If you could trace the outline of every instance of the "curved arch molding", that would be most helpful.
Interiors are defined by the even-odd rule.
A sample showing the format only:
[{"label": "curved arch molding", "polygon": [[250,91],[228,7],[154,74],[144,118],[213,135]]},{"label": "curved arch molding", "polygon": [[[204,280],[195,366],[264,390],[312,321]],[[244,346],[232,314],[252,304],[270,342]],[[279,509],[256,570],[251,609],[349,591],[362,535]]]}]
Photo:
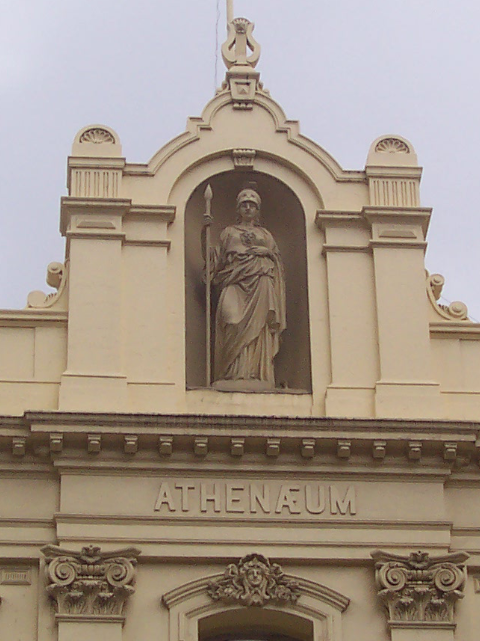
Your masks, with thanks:
[{"label": "curved arch molding", "polygon": [[[311,624],[313,629],[313,639],[327,638],[331,641],[338,641],[342,640],[341,627],[341,615],[346,609],[350,602],[349,598],[323,585],[286,573],[285,577],[297,585],[300,595],[296,601],[285,604],[265,604],[262,608],[267,626],[269,618],[274,619],[276,613],[281,612],[302,618]],[[209,595],[209,586],[223,578],[224,574],[215,574],[185,584],[164,594],[162,601],[169,611],[170,620],[169,625],[169,641],[198,641],[200,623],[204,618],[230,612],[234,613],[246,608],[256,606],[241,606],[213,600]]]}]

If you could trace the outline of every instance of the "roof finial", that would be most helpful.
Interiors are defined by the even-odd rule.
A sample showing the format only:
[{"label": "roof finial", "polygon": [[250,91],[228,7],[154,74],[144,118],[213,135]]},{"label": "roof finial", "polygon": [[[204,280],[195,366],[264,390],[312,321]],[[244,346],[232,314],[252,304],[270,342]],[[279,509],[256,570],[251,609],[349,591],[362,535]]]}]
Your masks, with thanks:
[{"label": "roof finial", "polygon": [[[260,46],[251,35],[255,24],[244,18],[235,18],[229,24],[228,36],[226,41],[222,46],[222,56],[226,66],[229,70],[234,66],[255,67],[260,57]],[[249,56],[249,48],[252,51]],[[231,7],[232,11],[233,16],[233,7]]]}]

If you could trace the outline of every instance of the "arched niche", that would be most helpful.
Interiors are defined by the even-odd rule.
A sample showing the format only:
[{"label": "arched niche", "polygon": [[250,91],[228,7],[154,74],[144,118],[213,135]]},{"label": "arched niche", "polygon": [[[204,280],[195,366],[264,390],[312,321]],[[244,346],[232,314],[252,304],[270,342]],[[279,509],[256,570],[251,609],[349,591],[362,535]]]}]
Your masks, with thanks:
[{"label": "arched niche", "polygon": [[198,626],[198,641],[310,641],[314,638],[312,621],[296,614],[278,609],[251,607],[248,611],[248,616],[245,616],[245,608],[231,609],[213,613],[200,619]]},{"label": "arched niche", "polygon": [[297,601],[284,604],[268,604],[261,607],[230,604],[212,600],[207,593],[210,582],[218,580],[224,575],[218,574],[187,583],[165,594],[162,599],[163,603],[169,610],[169,641],[219,641],[222,635],[225,641],[236,639],[266,641],[270,639],[282,637],[294,641],[317,641],[322,638],[331,641],[342,641],[341,620],[342,614],[349,605],[349,598],[323,585],[291,575],[286,575],[297,584],[300,594]]},{"label": "arched niche", "polygon": [[[187,389],[206,387],[205,372],[205,299],[204,266],[201,250],[201,231],[205,205],[204,192],[209,183],[213,190],[212,212],[214,219],[211,229],[212,245],[217,244],[221,231],[236,221],[236,196],[246,183],[254,182],[262,199],[261,224],[271,232],[277,243],[285,268],[287,308],[287,328],[282,334],[280,351],[275,359],[275,377],[277,390],[288,392],[309,392],[311,388],[310,348],[305,229],[305,215],[299,199],[291,189],[277,178],[261,172],[230,171],[217,174],[197,185],[187,202],[185,216],[186,349],[186,373]],[[213,329],[216,297],[213,291],[212,324]]]}]

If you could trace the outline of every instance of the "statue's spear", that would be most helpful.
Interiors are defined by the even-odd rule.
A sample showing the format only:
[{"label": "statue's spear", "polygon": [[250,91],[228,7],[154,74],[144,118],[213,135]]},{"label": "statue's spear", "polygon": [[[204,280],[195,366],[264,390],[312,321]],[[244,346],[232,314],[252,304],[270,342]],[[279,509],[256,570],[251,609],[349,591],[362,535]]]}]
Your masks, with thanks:
[{"label": "statue's spear", "polygon": [[204,193],[206,207],[204,216],[205,228],[205,251],[206,273],[206,386],[210,388],[211,382],[211,240],[210,227],[213,220],[211,212],[211,202],[213,198],[213,191],[209,183]]}]

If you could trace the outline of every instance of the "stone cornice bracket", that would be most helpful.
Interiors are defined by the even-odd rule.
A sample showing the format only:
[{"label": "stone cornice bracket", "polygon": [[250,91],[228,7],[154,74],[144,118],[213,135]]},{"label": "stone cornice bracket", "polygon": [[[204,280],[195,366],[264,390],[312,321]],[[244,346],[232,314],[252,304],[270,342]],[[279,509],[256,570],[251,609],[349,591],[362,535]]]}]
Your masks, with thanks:
[{"label": "stone cornice bracket", "polygon": [[254,553],[246,556],[236,563],[229,564],[226,569],[222,578],[208,583],[207,592],[214,601],[222,601],[228,603],[235,603],[246,606],[263,606],[270,603],[295,603],[300,595],[299,587],[296,582],[286,576],[279,564],[271,563],[264,555]]},{"label": "stone cornice bracket", "polygon": [[375,563],[376,581],[379,588],[378,594],[387,609],[390,625],[403,624],[418,625],[422,623],[430,626],[435,625],[454,624],[454,605],[462,597],[467,575],[464,563],[470,556],[462,552],[431,558],[427,552],[413,552],[408,557],[392,554],[378,550],[371,553]]},{"label": "stone cornice bracket", "polygon": [[65,264],[54,262],[48,264],[46,281],[49,286],[54,288],[58,291],[48,294],[39,290],[35,290],[29,293],[27,299],[27,309],[39,309],[54,308],[57,310],[66,311],[68,303],[66,296],[62,296],[66,290],[66,286],[68,281],[68,261]]},{"label": "stone cornice bracket", "polygon": [[254,24],[244,18],[236,18],[229,25],[228,38],[222,46],[222,57],[228,70],[223,88],[230,90],[233,102],[233,107],[237,109],[251,109],[256,91],[262,88],[259,82],[259,73],[254,70],[260,56],[260,46],[253,37]]},{"label": "stone cornice bracket", "polygon": [[430,275],[427,271],[427,294],[431,305],[436,314],[443,319],[453,321],[469,321],[467,307],[463,302],[455,301],[446,306],[437,302],[440,299],[445,280],[443,276],[439,274],[434,274]]},{"label": "stone cornice bracket", "polygon": [[140,551],[135,548],[127,548],[112,552],[101,552],[100,548],[91,545],[83,548],[80,552],[63,549],[57,546],[47,545],[41,549],[46,559],[46,570],[48,581],[47,591],[55,606],[57,616],[67,615],[82,615],[91,617],[122,616],[127,599],[134,592],[135,568]]}]

